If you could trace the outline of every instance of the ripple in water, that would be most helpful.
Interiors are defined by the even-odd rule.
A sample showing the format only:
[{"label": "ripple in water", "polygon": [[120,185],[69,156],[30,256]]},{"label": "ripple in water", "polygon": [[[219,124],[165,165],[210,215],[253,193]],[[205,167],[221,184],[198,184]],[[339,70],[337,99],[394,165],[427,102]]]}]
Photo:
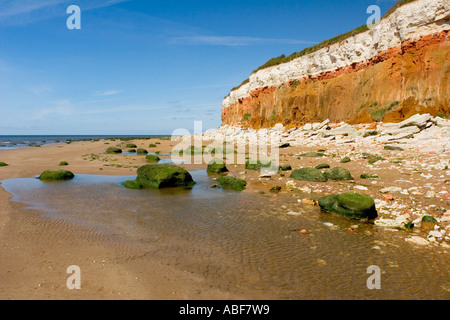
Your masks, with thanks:
[{"label": "ripple in water", "polygon": [[[36,179],[13,179],[2,181],[2,186],[15,196],[13,200],[29,204],[31,208],[40,209],[44,215],[54,219],[61,231],[51,237],[63,237],[68,222],[83,225],[90,231],[83,235],[90,241],[117,246],[118,257],[146,264],[147,254],[131,254],[130,247],[143,248],[170,264],[203,277],[210,286],[232,292],[249,292],[272,299],[450,299],[448,266],[450,261],[448,253],[425,248],[417,248],[405,243],[397,233],[360,223],[357,232],[346,232],[347,228],[357,222],[335,215],[322,213],[317,207],[304,207],[291,196],[272,197],[254,193],[209,188],[215,181],[203,171],[193,171],[192,175],[197,184],[190,190],[175,189],[153,190],[128,190],[120,184],[136,177],[118,176],[78,175],[70,182],[44,183]],[[381,268],[381,290],[368,290],[366,283],[369,276],[366,271],[371,264]],[[297,231],[306,228],[309,234],[303,235]],[[289,211],[299,212],[299,215],[288,215]]]}]

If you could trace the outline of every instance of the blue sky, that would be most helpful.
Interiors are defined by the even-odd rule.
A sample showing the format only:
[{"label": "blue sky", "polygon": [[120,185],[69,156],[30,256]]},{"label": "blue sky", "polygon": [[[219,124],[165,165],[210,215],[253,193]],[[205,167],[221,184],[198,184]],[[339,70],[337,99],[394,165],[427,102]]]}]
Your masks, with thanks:
[{"label": "blue sky", "polygon": [[[0,0],[0,135],[93,134],[171,134],[177,127],[193,131],[194,121],[203,121],[203,130],[219,127],[221,103],[232,87],[240,84],[255,69],[273,57],[298,51],[364,24],[369,16],[366,12],[368,5],[379,5],[383,14],[396,0],[327,0],[305,1],[279,0],[270,1],[254,0],[191,1],[143,0]],[[71,4],[81,7],[81,30],[69,30],[65,24],[70,15],[65,12]]]}]

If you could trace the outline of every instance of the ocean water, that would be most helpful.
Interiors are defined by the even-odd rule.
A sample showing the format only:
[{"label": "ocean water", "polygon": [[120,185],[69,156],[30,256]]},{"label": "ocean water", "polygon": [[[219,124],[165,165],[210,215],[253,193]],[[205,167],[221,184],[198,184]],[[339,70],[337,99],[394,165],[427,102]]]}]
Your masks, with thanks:
[{"label": "ocean water", "polygon": [[0,149],[12,149],[34,146],[48,145],[50,144],[67,143],[79,141],[90,141],[98,139],[130,139],[137,138],[141,139],[159,136],[160,135],[146,135],[148,136],[132,135],[127,136],[125,135],[120,135],[116,136],[110,135],[0,135]]},{"label": "ocean water", "polygon": [[[29,208],[38,209],[47,218],[54,219],[54,226],[61,226],[61,232],[49,234],[44,223],[39,228],[39,237],[44,235],[54,237],[54,244],[64,240],[64,231],[74,225],[82,225],[87,231],[79,235],[82,241],[100,243],[117,248],[117,262],[130,261],[151,267],[152,259],[163,256],[165,263],[202,277],[208,285],[228,292],[273,299],[450,299],[449,254],[441,249],[416,247],[404,241],[400,232],[388,231],[370,224],[357,222],[340,216],[321,212],[317,207],[300,205],[292,196],[273,197],[269,194],[242,192],[208,187],[216,181],[202,170],[190,172],[197,184],[191,189],[130,190],[123,187],[122,182],[136,178],[132,176],[78,175],[71,181],[45,183],[35,179],[12,179],[1,181],[3,188],[14,195],[13,201],[26,203]],[[374,265],[381,269],[381,289],[377,290],[367,288],[368,268]],[[39,219],[30,215],[30,222],[25,215],[20,224],[39,224]],[[130,248],[142,248],[149,253],[136,257]],[[348,232],[347,227],[358,225],[357,232]],[[299,229],[307,229],[309,234],[300,234]],[[34,233],[22,236],[35,237]]]}]

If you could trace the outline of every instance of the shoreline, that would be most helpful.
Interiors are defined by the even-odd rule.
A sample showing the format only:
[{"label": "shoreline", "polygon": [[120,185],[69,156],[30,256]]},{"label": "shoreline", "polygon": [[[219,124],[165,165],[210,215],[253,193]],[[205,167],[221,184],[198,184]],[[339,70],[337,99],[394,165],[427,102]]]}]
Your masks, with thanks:
[{"label": "shoreline", "polygon": [[[114,247],[80,236],[82,227],[61,225],[20,203],[11,200],[12,196],[0,187],[0,266],[1,278],[0,299],[220,299],[268,298],[248,293],[231,293],[209,288],[198,275],[186,273],[174,267],[165,266],[158,257],[151,258],[153,270],[142,270],[139,265],[131,263],[111,263],[117,256]],[[332,141],[323,140],[323,137],[297,139],[298,145],[291,140],[293,131],[289,132],[281,130],[284,140],[291,142],[291,147],[280,149],[280,165],[289,164],[295,169],[327,162],[332,167],[348,168],[354,177],[353,181],[331,181],[320,183],[294,180],[289,177],[290,171],[269,177],[260,177],[260,171],[245,170],[245,165],[229,165],[230,175],[243,178],[247,181],[247,191],[248,195],[264,193],[268,197],[295,197],[300,206],[310,206],[303,199],[317,199],[331,193],[352,191],[371,195],[375,199],[380,219],[398,221],[416,221],[425,214],[434,216],[439,222],[438,231],[445,231],[442,238],[431,241],[425,239],[426,235],[417,228],[411,232],[403,231],[405,239],[413,239],[411,246],[435,248],[447,251],[450,247],[446,232],[449,228],[448,215],[449,203],[448,170],[439,167],[442,159],[449,160],[449,152],[420,152],[415,148],[408,148],[406,143],[401,144],[405,151],[382,150],[386,143],[360,144],[358,140],[348,143],[353,137],[341,136]],[[0,180],[33,177],[48,169],[66,169],[78,174],[135,175],[138,167],[145,164],[145,157],[126,155],[110,155],[102,153],[110,146],[123,146],[130,141],[153,152],[169,153],[179,142],[167,140],[150,140],[76,142],[69,144],[43,146],[39,148],[30,147],[11,150],[0,150],[0,161],[6,162],[9,166],[0,168]],[[83,256],[86,260],[82,270],[87,270],[90,285],[77,292],[65,289],[66,269],[73,255]],[[361,156],[361,152],[373,152],[381,155],[386,159],[370,165]],[[326,149],[326,157],[303,157],[298,155],[309,151],[316,152],[321,148]],[[206,164],[178,164],[188,170],[205,170]],[[359,178],[362,173],[378,173],[382,179],[366,180]],[[52,253],[41,248],[54,246],[54,240],[60,244]],[[272,194],[269,190],[275,186],[281,186],[281,192]],[[134,247],[130,256],[145,254]],[[149,143],[160,142],[157,148],[148,148]],[[69,166],[58,167],[59,161],[67,161]],[[347,163],[339,162],[347,155],[351,161]],[[202,136],[211,142],[211,133]],[[48,236],[36,237],[37,233],[42,236],[42,228]],[[62,233],[64,238],[49,236]],[[391,163],[401,157],[401,163]],[[119,244],[129,250],[126,243]],[[123,288],[124,283],[134,285]],[[427,242],[421,244],[418,238]],[[73,253],[68,255],[68,247]],[[388,192],[380,193],[387,188]]]}]

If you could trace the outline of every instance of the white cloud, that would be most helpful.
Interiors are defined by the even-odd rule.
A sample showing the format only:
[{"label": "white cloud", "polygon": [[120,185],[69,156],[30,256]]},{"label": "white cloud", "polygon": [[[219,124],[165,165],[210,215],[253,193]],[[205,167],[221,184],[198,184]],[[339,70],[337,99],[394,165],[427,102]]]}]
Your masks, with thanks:
[{"label": "white cloud", "polygon": [[68,116],[72,114],[73,113],[73,109],[69,100],[61,100],[55,102],[55,106],[46,108],[40,109],[37,113],[33,118],[35,120],[42,120],[46,118],[47,116],[51,115],[64,116]]},{"label": "white cloud", "polygon": [[119,94],[123,92],[123,90],[107,90],[103,91],[96,91],[94,95],[97,96],[109,96]]}]

